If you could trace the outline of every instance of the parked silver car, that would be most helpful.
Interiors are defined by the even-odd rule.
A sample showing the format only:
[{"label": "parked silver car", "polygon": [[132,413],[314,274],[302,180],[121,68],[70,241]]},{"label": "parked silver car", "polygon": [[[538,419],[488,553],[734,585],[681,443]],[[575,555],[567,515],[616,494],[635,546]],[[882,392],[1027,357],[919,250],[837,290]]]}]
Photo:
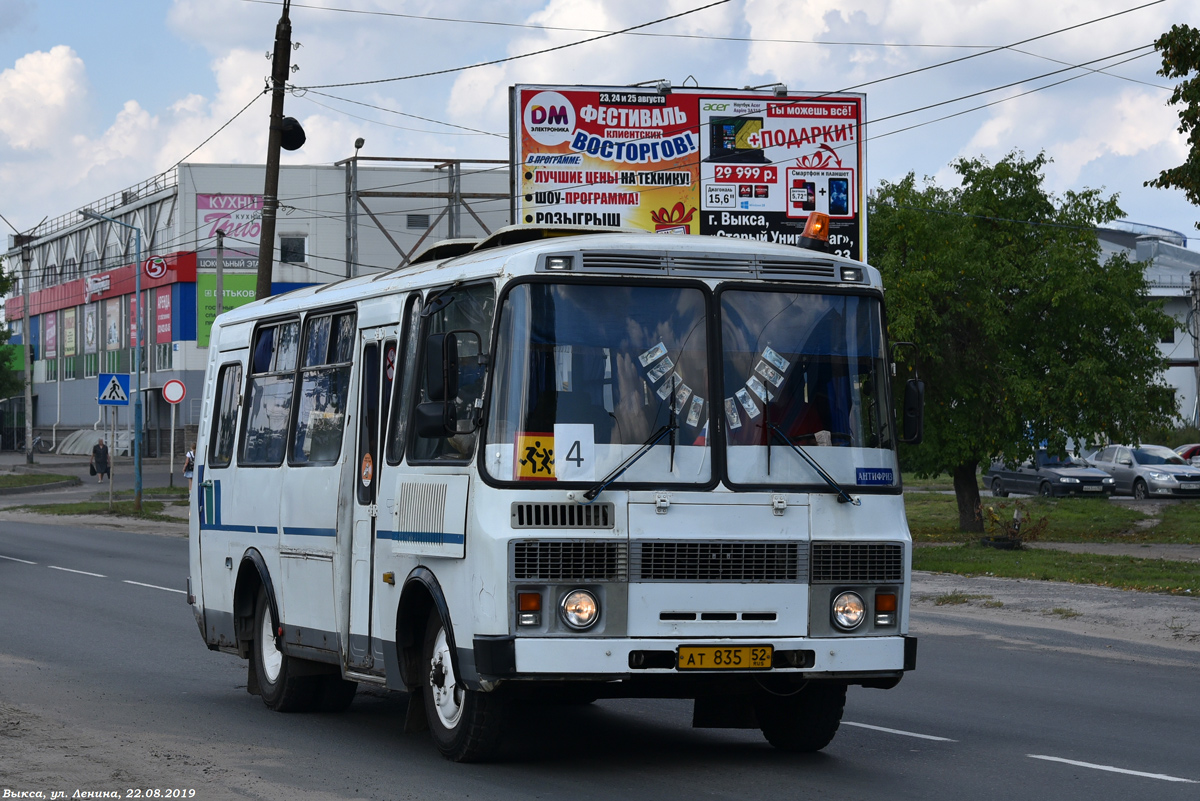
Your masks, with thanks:
[{"label": "parked silver car", "polygon": [[1090,461],[1097,467],[1111,474],[1116,481],[1116,492],[1130,494],[1139,499],[1154,497],[1200,497],[1200,467],[1190,465],[1176,452],[1166,447],[1154,445],[1144,445],[1137,447],[1110,445],[1093,455]]}]

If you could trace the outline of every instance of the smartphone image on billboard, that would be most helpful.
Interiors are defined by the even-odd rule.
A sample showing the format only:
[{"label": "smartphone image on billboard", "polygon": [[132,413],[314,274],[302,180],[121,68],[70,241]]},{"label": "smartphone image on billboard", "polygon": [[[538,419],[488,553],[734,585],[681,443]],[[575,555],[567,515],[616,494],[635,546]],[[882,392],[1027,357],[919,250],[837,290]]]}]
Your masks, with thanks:
[{"label": "smartphone image on billboard", "polygon": [[835,216],[844,216],[849,215],[849,183],[847,178],[830,178],[828,182],[829,186],[829,214]]}]

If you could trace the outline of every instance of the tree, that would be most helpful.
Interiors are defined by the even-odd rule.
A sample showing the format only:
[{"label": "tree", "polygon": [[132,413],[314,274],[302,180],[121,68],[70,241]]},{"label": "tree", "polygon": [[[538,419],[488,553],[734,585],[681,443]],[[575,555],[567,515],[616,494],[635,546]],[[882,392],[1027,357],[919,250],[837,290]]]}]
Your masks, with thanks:
[{"label": "tree", "polygon": [[884,183],[869,197],[871,263],[881,270],[889,301],[889,335],[892,341],[912,341],[917,347],[912,363],[927,385],[925,442],[901,452],[903,463],[921,475],[952,474],[963,531],[982,531],[976,468],[999,457],[1011,461],[1027,457],[1043,443],[1052,452],[1065,453],[1068,437],[1082,444],[1104,437],[1114,441],[1136,441],[1141,430],[1168,422],[1174,413],[1174,393],[1159,379],[1165,363],[1156,345],[1175,325],[1148,296],[1142,267],[1120,254],[1103,262],[1094,227],[1122,216],[1115,200],[1090,189],[1055,198],[1043,188],[1044,153],[1028,160],[1014,152],[995,164],[962,158],[953,164],[962,186],[948,190],[927,180],[920,186],[911,173],[898,183]]},{"label": "tree", "polygon": [[[1180,125],[1178,131],[1186,136],[1189,144],[1189,154],[1184,164],[1162,171],[1157,178],[1146,182],[1147,187],[1182,189],[1190,203],[1200,206],[1200,30],[1186,25],[1175,25],[1154,43],[1162,58],[1162,67],[1157,73],[1169,79],[1183,79],[1175,88],[1168,104],[1181,106],[1179,111]],[[1200,220],[1195,227],[1200,228]]]}]

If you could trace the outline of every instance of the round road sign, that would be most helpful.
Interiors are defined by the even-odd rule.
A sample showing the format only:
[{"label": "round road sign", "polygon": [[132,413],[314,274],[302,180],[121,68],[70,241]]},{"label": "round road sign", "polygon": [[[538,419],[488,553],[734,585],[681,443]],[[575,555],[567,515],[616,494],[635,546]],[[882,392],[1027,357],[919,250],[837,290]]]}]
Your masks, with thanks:
[{"label": "round road sign", "polygon": [[155,256],[147,259],[144,264],[144,271],[148,278],[157,279],[164,277],[167,271],[167,265],[165,261],[162,257]]},{"label": "round road sign", "polygon": [[163,398],[169,403],[176,404],[182,401],[187,393],[184,385],[181,381],[173,379],[165,383],[162,389]]}]

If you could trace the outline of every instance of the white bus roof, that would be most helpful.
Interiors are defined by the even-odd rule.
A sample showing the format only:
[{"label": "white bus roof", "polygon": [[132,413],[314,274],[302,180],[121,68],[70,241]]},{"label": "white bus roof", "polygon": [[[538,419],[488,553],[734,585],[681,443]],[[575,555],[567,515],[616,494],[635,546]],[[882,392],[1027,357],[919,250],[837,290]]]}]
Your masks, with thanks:
[{"label": "white bus roof", "polygon": [[[443,286],[456,282],[503,275],[510,278],[526,275],[567,272],[573,275],[707,278],[717,280],[757,280],[881,287],[879,271],[863,263],[827,253],[756,240],[690,235],[662,235],[614,230],[594,233],[579,233],[579,229],[545,229],[541,239],[493,248],[486,239],[466,254],[408,265],[392,270],[299,289],[241,306],[222,314],[219,321],[222,326],[320,306],[334,306],[423,287]],[[570,270],[546,269],[546,256],[571,256]],[[845,280],[855,269],[859,273],[856,280]]]}]

